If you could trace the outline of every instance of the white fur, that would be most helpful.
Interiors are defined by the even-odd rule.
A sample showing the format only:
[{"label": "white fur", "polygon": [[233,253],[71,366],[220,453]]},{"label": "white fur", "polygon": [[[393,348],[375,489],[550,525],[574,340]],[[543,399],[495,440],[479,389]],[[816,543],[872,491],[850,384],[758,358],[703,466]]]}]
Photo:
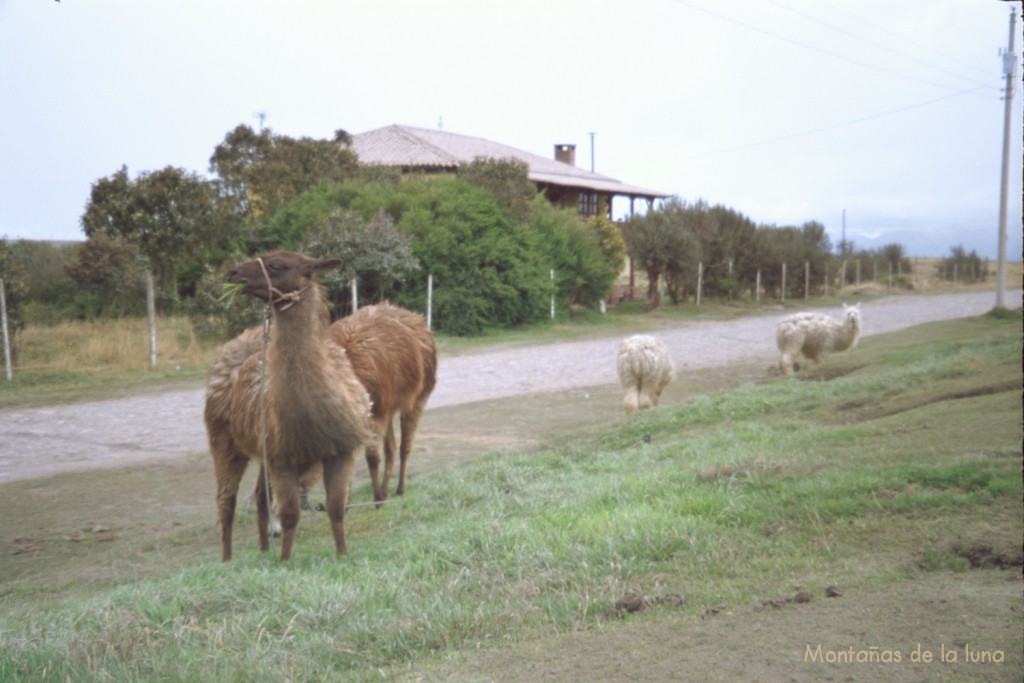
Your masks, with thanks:
[{"label": "white fur", "polygon": [[843,305],[843,316],[841,321],[820,313],[803,312],[791,315],[779,322],[776,338],[778,348],[781,353],[780,366],[783,374],[792,374],[797,359],[801,356],[817,364],[822,362],[827,353],[847,350],[856,346],[861,330],[861,322],[859,304],[851,306]]},{"label": "white fur", "polygon": [[617,366],[620,383],[625,392],[624,399],[624,408],[627,415],[631,415],[639,410],[656,406],[663,390],[674,378],[675,369],[671,357],[662,342],[649,335],[634,335],[622,341],[617,358]]}]

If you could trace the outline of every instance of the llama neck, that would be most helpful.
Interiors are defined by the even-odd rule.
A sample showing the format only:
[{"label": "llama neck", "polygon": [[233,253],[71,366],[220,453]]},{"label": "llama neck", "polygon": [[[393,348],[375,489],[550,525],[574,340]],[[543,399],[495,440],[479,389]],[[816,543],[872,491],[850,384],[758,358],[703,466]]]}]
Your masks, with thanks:
[{"label": "llama neck", "polygon": [[858,318],[846,318],[843,322],[838,333],[835,338],[834,350],[839,351],[846,350],[855,345],[858,339],[860,330],[860,322]]},{"label": "llama neck", "polygon": [[306,375],[315,375],[319,373],[301,372],[305,368],[322,366],[326,361],[324,340],[329,322],[328,315],[321,298],[320,287],[314,286],[308,289],[299,300],[281,310],[275,307],[272,330],[272,338],[268,353],[268,364],[278,376],[290,378],[288,384],[301,384],[301,380],[307,379]]}]

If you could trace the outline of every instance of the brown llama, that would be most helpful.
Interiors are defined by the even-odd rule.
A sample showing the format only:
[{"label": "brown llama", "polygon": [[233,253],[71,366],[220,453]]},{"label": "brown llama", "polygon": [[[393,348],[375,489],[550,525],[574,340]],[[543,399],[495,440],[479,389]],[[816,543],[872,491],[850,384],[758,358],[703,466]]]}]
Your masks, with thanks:
[{"label": "brown llama", "polygon": [[[249,330],[224,346],[210,374],[204,415],[215,469],[223,561],[231,560],[233,523],[239,484],[249,461],[266,459],[266,474],[274,494],[281,527],[281,560],[289,560],[300,515],[301,482],[322,467],[326,496],[326,506],[338,555],[347,552],[343,523],[356,452],[379,439],[370,420],[370,398],[355,374],[345,351],[328,337],[328,314],[316,276],[341,265],[339,259],[317,260],[293,252],[274,251],[232,269],[228,281],[242,286],[242,291],[271,305],[273,320],[265,353],[257,330]],[[261,551],[269,548],[269,513],[266,496],[256,496]]]},{"label": "brown llama", "polygon": [[[331,325],[329,333],[334,342],[345,349],[355,373],[369,393],[372,402],[371,419],[378,433],[383,435],[385,469],[380,477],[380,441],[366,447],[366,460],[378,508],[386,500],[394,465],[395,444],[394,417],[398,414],[401,433],[399,452],[399,475],[395,495],[403,495],[408,460],[412,450],[416,431],[427,401],[436,383],[437,360],[434,339],[421,315],[387,303],[365,307]],[[312,487],[320,473],[314,469],[302,481],[304,492]],[[258,482],[254,496],[262,495],[262,482]]]},{"label": "brown llama", "polygon": [[366,458],[378,507],[386,499],[394,464],[395,440],[393,421],[395,414],[399,415],[401,438],[399,453],[399,473],[396,495],[403,495],[408,459],[412,449],[416,431],[427,401],[436,383],[437,356],[433,336],[421,315],[387,303],[365,307],[331,325],[329,333],[333,341],[346,350],[356,374],[368,391],[372,402],[372,417],[378,432],[384,435],[385,465],[383,479],[379,478],[380,451],[379,442],[366,448]]}]

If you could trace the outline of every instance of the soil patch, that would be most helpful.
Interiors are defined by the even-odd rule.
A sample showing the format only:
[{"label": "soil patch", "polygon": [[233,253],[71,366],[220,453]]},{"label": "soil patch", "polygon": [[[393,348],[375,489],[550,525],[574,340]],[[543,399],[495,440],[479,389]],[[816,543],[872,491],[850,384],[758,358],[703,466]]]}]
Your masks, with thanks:
[{"label": "soil patch", "polygon": [[403,678],[407,681],[487,681],[513,683],[542,680],[657,681],[788,681],[798,683],[866,680],[900,682],[942,680],[1019,682],[1024,667],[1021,649],[1021,576],[1017,571],[977,570],[968,572],[924,574],[878,586],[830,587],[818,592],[800,590],[741,609],[680,610],[675,600],[656,601],[636,595],[623,597],[622,620],[593,630],[563,634],[542,640],[510,644],[446,662]]}]

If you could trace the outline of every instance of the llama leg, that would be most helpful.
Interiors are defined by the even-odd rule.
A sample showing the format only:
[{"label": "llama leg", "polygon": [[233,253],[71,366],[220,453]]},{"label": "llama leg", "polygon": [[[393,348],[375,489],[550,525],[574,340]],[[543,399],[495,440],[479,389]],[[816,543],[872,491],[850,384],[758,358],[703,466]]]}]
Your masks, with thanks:
[{"label": "llama leg", "polygon": [[276,471],[271,467],[270,480],[281,528],[281,561],[289,561],[294,541],[296,529],[301,514],[300,507],[300,490],[298,473],[293,470]]},{"label": "llama leg", "polygon": [[[374,493],[374,500],[378,503],[382,502],[385,498],[385,494],[382,490],[379,471],[380,459],[380,447],[379,443],[376,439],[374,444],[365,448],[365,458],[367,463],[373,489]],[[325,461],[325,487],[326,485],[326,459]]]},{"label": "llama leg", "polygon": [[396,443],[393,419],[393,416],[387,424],[384,436],[384,459],[385,463],[384,472],[381,485],[382,496],[382,501],[386,499],[388,494],[391,476],[393,472],[395,457],[395,447]]},{"label": "llama leg", "polygon": [[215,474],[217,485],[216,499],[221,533],[222,561],[230,561],[232,554],[232,532],[237,500],[237,494],[240,483],[248,462],[247,458],[237,454],[228,453],[216,460]]},{"label": "llama leg", "polygon": [[[270,508],[268,499],[268,490],[266,482],[266,474],[264,469],[261,464],[254,494],[254,499],[256,504],[258,533],[259,537],[259,548],[261,552],[266,552],[269,548],[270,522]],[[279,528],[275,530],[275,535],[281,532]]]},{"label": "llama leg", "polygon": [[419,422],[425,405],[418,402],[409,413],[403,412],[401,416],[401,438],[399,458],[399,477],[395,495],[403,495],[408,460],[410,456]]},{"label": "llama leg", "polygon": [[641,384],[637,391],[638,399],[637,397],[638,410],[645,410],[651,408],[655,403],[652,399],[650,388],[649,386],[645,386]]},{"label": "llama leg", "polygon": [[305,472],[300,477],[301,510],[306,511],[322,511],[324,507],[320,503],[314,504],[309,501],[309,493],[322,476],[322,468],[318,462],[316,465]]},{"label": "llama leg", "polygon": [[384,428],[384,474],[381,478],[380,487],[380,495],[378,496],[376,486],[374,489],[374,500],[377,501],[377,507],[379,510],[387,499],[387,489],[391,482],[391,473],[394,468],[394,428],[393,420],[388,420]]},{"label": "llama leg", "polygon": [[337,555],[343,555],[347,553],[347,549],[344,530],[344,518],[348,500],[352,474],[356,455],[351,453],[323,460],[324,482],[326,493],[326,508],[335,542]]},{"label": "llama leg", "polygon": [[784,375],[789,375],[793,373],[793,367],[794,361],[793,356],[790,352],[785,352],[781,355],[780,362],[780,369]]}]

